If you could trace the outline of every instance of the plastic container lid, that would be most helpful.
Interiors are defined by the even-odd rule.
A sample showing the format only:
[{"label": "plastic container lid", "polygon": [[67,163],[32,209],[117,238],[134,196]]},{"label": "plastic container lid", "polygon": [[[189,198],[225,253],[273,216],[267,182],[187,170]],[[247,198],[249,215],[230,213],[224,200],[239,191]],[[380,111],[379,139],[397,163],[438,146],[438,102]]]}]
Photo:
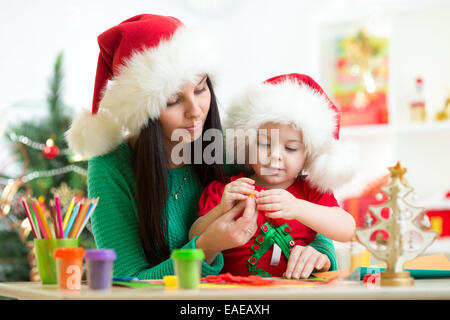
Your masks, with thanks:
[{"label": "plastic container lid", "polygon": [[172,252],[171,256],[173,259],[190,260],[201,260],[205,258],[205,257],[204,253],[202,249],[177,249]]},{"label": "plastic container lid", "polygon": [[54,252],[54,257],[56,258],[69,259],[83,258],[84,254],[84,249],[81,247],[58,247],[60,248],[56,248]]},{"label": "plastic container lid", "polygon": [[116,254],[114,250],[115,249],[89,249],[85,251],[85,259],[90,260],[115,260],[116,258]]}]

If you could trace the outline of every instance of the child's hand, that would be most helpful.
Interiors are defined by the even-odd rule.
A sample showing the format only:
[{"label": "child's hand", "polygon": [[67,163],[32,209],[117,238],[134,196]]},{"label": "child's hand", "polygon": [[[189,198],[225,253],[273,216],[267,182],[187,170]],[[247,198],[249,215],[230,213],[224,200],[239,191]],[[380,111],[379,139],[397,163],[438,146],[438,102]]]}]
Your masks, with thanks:
[{"label": "child's hand", "polygon": [[223,192],[222,197],[220,204],[222,206],[223,212],[226,212],[233,208],[236,202],[242,200],[246,200],[249,195],[253,193],[255,188],[254,185],[255,181],[251,179],[243,177],[236,180],[226,185]]},{"label": "child's hand", "polygon": [[[205,252],[205,254],[212,253],[216,253],[243,245],[247,243],[259,229],[257,223],[258,214],[256,210],[256,205],[253,198],[248,198],[244,201],[239,201],[239,203],[230,210],[212,222],[199,237],[196,243],[197,248],[202,248]],[[240,214],[242,217],[237,218]]]},{"label": "child's hand", "polygon": [[283,276],[287,278],[293,278],[297,279],[302,278],[308,278],[315,269],[316,272],[323,271],[328,271],[331,264],[329,259],[326,255],[321,253],[309,245],[304,247],[297,245],[291,249],[291,251],[286,270]]},{"label": "child's hand", "polygon": [[266,213],[266,217],[274,219],[282,218],[286,220],[292,220],[297,219],[296,213],[298,210],[298,199],[286,190],[282,189],[273,189],[269,190],[265,190],[258,192],[255,196],[256,198],[257,210],[271,211]]}]

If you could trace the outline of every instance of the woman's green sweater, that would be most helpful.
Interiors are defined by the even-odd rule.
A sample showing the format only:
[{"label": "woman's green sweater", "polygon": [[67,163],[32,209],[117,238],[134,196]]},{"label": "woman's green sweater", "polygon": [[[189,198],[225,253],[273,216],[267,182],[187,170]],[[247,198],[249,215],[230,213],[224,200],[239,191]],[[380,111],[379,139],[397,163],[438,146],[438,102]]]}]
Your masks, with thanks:
[{"label": "woman's green sweater", "polygon": [[[132,163],[132,155],[131,150],[127,142],[123,142],[117,149],[106,155],[95,157],[89,160],[88,171],[88,197],[93,198],[100,197],[99,202],[91,219],[93,233],[97,248],[113,248],[118,256],[114,263],[114,276],[138,277],[142,279],[161,279],[164,275],[174,275],[172,259],[168,259],[156,265],[150,265],[146,259],[139,236],[138,219],[137,210],[134,197],[135,179]],[[193,171],[191,171],[176,201],[171,195],[168,200],[168,242],[170,250],[181,248],[195,248],[196,237],[189,242],[188,233],[191,226],[197,217],[199,200],[204,188]],[[327,254],[334,270],[336,266],[335,251],[331,240],[319,234],[310,245],[320,252]],[[178,191],[186,172],[187,166],[182,168],[168,169],[168,188],[174,192]],[[203,261],[202,268],[202,275],[219,274],[223,266],[223,257],[220,253],[211,265]]]}]

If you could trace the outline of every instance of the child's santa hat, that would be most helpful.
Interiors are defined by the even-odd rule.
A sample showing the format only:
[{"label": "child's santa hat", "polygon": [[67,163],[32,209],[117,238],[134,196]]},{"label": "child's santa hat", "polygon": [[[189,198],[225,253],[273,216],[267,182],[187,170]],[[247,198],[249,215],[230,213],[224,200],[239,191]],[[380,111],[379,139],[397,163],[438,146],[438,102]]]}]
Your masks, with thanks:
[{"label": "child's santa hat", "polygon": [[[354,174],[359,162],[359,154],[355,146],[339,141],[340,117],[340,112],[316,82],[308,76],[294,73],[270,78],[263,83],[250,87],[232,100],[231,104],[226,111],[226,118],[224,122],[224,129],[257,129],[265,123],[270,122],[285,124],[292,124],[298,129],[302,131],[303,139],[307,152],[307,159],[304,169],[308,181],[315,187],[322,191],[333,190],[350,180]],[[249,141],[250,145],[255,141]]]},{"label": "child's santa hat", "polygon": [[143,14],[131,18],[97,36],[100,49],[97,67],[93,99],[92,110],[86,110],[76,117],[66,135],[69,147],[73,152],[88,157],[105,154],[111,151],[121,143],[124,132],[136,136],[150,119],[157,119],[162,109],[166,107],[167,100],[186,82],[193,82],[199,74],[206,73],[214,83],[214,67],[211,38],[198,28],[186,28],[181,21],[173,17]]}]

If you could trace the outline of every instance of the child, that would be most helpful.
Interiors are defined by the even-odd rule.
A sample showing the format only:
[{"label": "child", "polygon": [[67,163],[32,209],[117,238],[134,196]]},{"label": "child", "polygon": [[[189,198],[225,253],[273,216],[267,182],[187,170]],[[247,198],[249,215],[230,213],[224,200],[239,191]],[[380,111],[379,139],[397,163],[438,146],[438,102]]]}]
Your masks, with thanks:
[{"label": "child", "polygon": [[317,83],[309,77],[301,74],[289,74],[272,78],[257,86],[249,89],[236,99],[228,109],[224,127],[234,129],[234,134],[239,135],[238,129],[257,130],[257,134],[249,138],[245,153],[250,158],[248,152],[256,152],[256,161],[250,161],[252,173],[242,173],[231,177],[228,185],[218,181],[212,182],[204,191],[199,202],[199,218],[191,228],[190,237],[201,234],[205,227],[237,203],[255,195],[258,213],[258,231],[248,230],[254,235],[245,245],[223,251],[225,263],[222,271],[238,275],[284,276],[288,278],[307,278],[314,269],[324,271],[330,269],[330,258],[307,246],[319,233],[335,241],[350,241],[355,231],[355,222],[352,216],[339,207],[331,191],[351,178],[356,167],[357,153],[338,141],[339,125],[339,112]]}]

